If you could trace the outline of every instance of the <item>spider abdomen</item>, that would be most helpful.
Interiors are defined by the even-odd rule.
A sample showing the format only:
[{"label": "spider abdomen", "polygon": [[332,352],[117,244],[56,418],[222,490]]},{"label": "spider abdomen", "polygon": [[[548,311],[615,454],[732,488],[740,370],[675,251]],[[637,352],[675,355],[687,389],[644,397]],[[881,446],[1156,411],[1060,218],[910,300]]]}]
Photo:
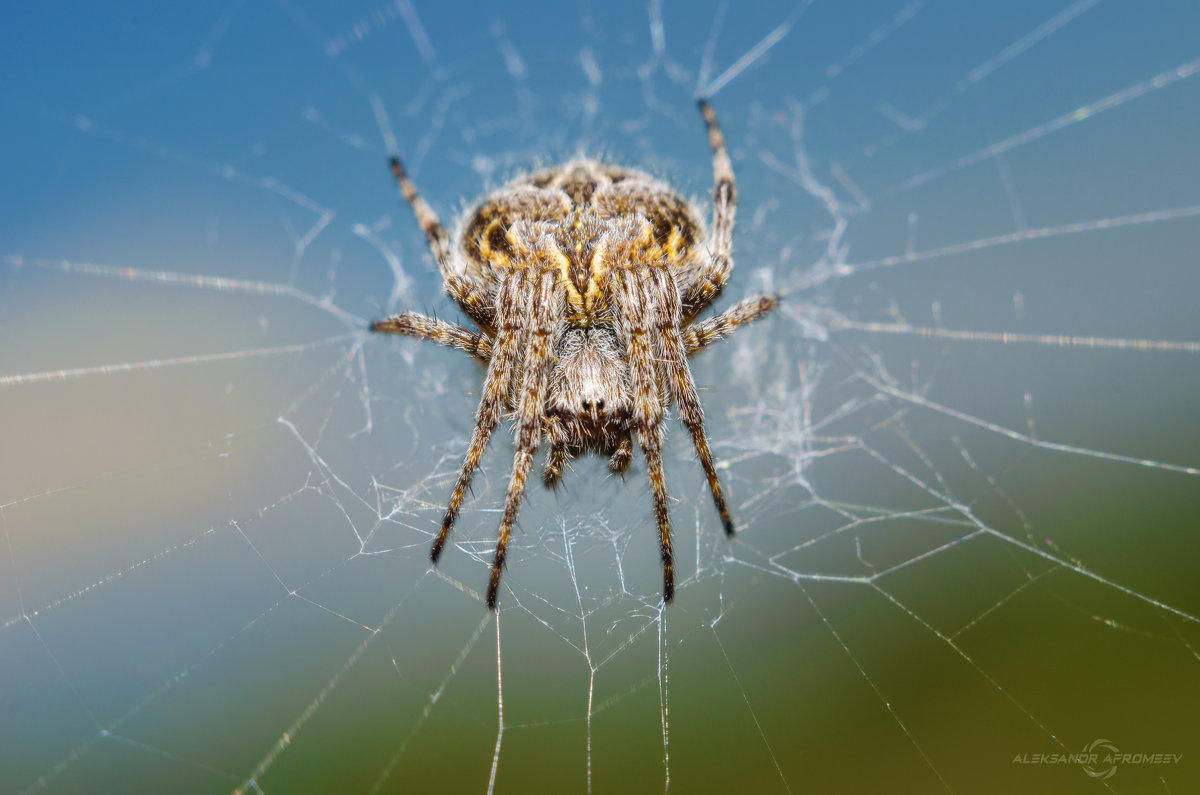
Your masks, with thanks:
[{"label": "spider abdomen", "polygon": [[615,271],[638,265],[667,268],[674,278],[687,283],[691,271],[700,265],[696,244],[704,238],[704,225],[682,197],[644,172],[607,165],[594,160],[579,160],[519,178],[488,196],[466,220],[459,240],[464,274],[497,288],[504,272],[540,265],[554,269],[569,306],[568,321],[582,328],[612,319],[608,284]]}]

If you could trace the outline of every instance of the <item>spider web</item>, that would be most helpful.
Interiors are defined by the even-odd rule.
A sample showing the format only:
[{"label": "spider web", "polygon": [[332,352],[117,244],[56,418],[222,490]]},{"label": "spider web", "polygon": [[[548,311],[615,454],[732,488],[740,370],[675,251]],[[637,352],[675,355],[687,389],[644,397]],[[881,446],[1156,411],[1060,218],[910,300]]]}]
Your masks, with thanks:
[{"label": "spider web", "polygon": [[[6,26],[5,210],[0,247],[0,671],[0,787],[6,791],[801,791],[1189,791],[1200,785],[1200,593],[1195,586],[1200,498],[1195,251],[1200,250],[1198,14],[1194,4],[1100,2],[773,4],[549,4],[520,15],[487,4],[280,3],[24,10]],[[741,195],[734,278],[717,308],[764,289],[787,295],[778,312],[694,360],[739,535],[722,535],[685,434],[673,430],[667,448],[680,588],[665,611],[643,467],[615,481],[598,460],[578,460],[558,495],[535,489],[524,506],[496,616],[481,605],[512,439],[499,433],[439,569],[427,554],[469,434],[482,373],[461,353],[363,332],[367,321],[408,308],[454,317],[414,223],[389,182],[384,158],[396,149],[445,221],[511,174],[584,152],[653,170],[704,202],[712,175],[694,94],[710,95],[728,136]]]}]

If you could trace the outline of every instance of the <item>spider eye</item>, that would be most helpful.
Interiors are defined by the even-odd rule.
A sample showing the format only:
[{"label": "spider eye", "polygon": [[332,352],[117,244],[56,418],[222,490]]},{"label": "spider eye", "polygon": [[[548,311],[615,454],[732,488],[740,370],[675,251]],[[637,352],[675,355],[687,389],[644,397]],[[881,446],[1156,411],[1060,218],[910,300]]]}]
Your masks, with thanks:
[{"label": "spider eye", "polygon": [[587,400],[582,400],[582,408],[586,411],[590,410],[591,406],[591,401]]},{"label": "spider eye", "polygon": [[603,410],[605,406],[605,400],[602,398],[597,400],[596,405],[599,410]]}]

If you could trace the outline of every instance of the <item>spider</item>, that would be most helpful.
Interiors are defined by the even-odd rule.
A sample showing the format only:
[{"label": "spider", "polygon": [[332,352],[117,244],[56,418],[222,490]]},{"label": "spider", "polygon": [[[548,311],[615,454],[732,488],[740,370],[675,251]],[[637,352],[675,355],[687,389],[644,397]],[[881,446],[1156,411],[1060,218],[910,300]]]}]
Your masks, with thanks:
[{"label": "spider", "polygon": [[448,292],[478,330],[409,312],[374,322],[371,331],[414,336],[462,350],[486,364],[487,371],[470,442],[430,555],[437,564],[490,437],[503,415],[511,411],[517,444],[485,601],[495,611],[507,549],[534,457],[544,437],[550,446],[542,476],[547,487],[556,486],[570,458],[593,451],[607,456],[610,471],[623,475],[632,462],[634,434],[646,462],[661,553],[664,604],[674,597],[673,551],[662,456],[664,410],[674,401],[693,441],[726,533],[735,533],[704,428],[703,413],[687,358],[775,308],[775,296],[751,297],[719,315],[697,322],[697,316],[719,296],[731,272],[731,240],[736,204],[735,180],[721,130],[708,102],[698,101],[712,152],[714,179],[712,230],[707,236],[697,211],[665,185],[642,171],[580,159],[517,179],[485,197],[460,229],[457,248],[396,157],[389,161],[394,180],[425,235]]}]

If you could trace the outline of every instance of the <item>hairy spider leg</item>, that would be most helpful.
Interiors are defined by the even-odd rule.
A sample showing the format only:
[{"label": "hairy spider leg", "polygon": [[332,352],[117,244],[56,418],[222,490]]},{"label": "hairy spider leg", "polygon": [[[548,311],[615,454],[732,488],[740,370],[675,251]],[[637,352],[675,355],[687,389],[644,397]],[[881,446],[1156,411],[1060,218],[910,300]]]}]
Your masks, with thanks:
[{"label": "hairy spider leg", "polygon": [[545,431],[550,443],[550,448],[542,474],[544,486],[548,488],[557,488],[560,484],[564,468],[569,457],[566,432],[562,425],[561,421],[556,418],[551,418],[546,423]]},{"label": "hairy spider leg", "polygon": [[764,295],[745,299],[723,313],[696,323],[685,330],[683,334],[683,343],[689,357],[703,350],[712,344],[728,336],[739,327],[762,318],[776,307],[778,298]]},{"label": "hairy spider leg", "polygon": [[434,211],[420,195],[415,185],[408,176],[399,157],[392,157],[388,163],[400,193],[410,206],[421,229],[426,235],[431,253],[437,264],[446,290],[470,318],[485,331],[493,332],[495,320],[486,286],[478,284],[454,267],[450,236]]},{"label": "hairy spider leg", "polygon": [[675,281],[664,268],[644,268],[638,273],[648,291],[660,297],[654,313],[660,347],[661,360],[666,376],[664,380],[671,395],[678,406],[681,420],[690,433],[709,485],[713,500],[727,535],[732,535],[734,530],[704,428],[703,413],[693,377],[687,363],[686,353],[680,332],[681,315],[680,298]]},{"label": "hairy spider leg", "polygon": [[489,361],[492,355],[492,340],[486,334],[413,312],[406,312],[373,323],[369,328],[373,332],[406,335],[432,341],[439,344],[466,352],[485,364]]},{"label": "hairy spider leg", "polygon": [[662,427],[663,407],[658,391],[658,380],[650,334],[650,322],[648,306],[654,301],[633,269],[623,269],[613,274],[617,283],[613,288],[619,313],[618,325],[625,344],[629,363],[634,404],[633,417],[639,444],[645,457],[659,539],[664,581],[663,598],[665,603],[671,603],[674,595],[674,567],[668,502],[662,458]]},{"label": "hairy spider leg", "polygon": [[552,361],[553,336],[562,315],[563,294],[555,272],[547,269],[540,272],[529,271],[528,282],[536,282],[531,312],[532,321],[525,347],[525,357],[522,370],[523,374],[517,406],[516,451],[506,495],[486,600],[489,608],[496,610],[499,585],[506,560],[508,546],[530,469],[539,444],[543,413]]},{"label": "hairy spider leg", "polygon": [[632,461],[632,443],[629,435],[626,432],[619,440],[609,459],[608,466],[611,472],[624,476],[625,473]]},{"label": "hairy spider leg", "polygon": [[498,332],[476,415],[476,423],[463,464],[451,495],[439,534],[431,550],[431,558],[434,563],[438,561],[481,457],[502,414],[510,388],[525,317],[529,314],[532,293],[519,272],[512,272],[502,281],[496,297],[496,316]]},{"label": "hairy spider leg", "polygon": [[688,288],[682,298],[684,324],[688,323],[720,294],[728,279],[732,266],[732,232],[735,220],[737,196],[735,179],[723,136],[714,112],[706,100],[701,99],[698,104],[707,128],[708,139],[712,153],[714,180],[712,227],[708,244],[709,254],[707,260],[701,264],[699,276]]}]

